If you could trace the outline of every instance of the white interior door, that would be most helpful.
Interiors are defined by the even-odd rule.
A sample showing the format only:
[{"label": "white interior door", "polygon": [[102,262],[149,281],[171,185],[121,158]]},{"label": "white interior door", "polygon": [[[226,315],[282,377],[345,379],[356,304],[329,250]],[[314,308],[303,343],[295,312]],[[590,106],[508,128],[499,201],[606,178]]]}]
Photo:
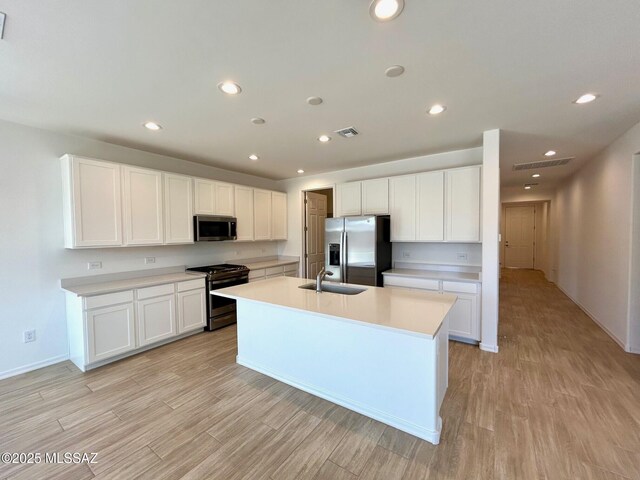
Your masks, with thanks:
[{"label": "white interior door", "polygon": [[324,265],[325,259],[325,220],[327,216],[327,197],[321,194],[310,192],[305,192],[306,206],[305,224],[306,230],[305,240],[306,244],[306,268],[307,278],[315,278],[317,274]]},{"label": "white interior door", "polygon": [[532,269],[534,266],[535,206],[514,206],[505,208],[505,252],[504,257],[505,267],[510,268],[523,268]]}]

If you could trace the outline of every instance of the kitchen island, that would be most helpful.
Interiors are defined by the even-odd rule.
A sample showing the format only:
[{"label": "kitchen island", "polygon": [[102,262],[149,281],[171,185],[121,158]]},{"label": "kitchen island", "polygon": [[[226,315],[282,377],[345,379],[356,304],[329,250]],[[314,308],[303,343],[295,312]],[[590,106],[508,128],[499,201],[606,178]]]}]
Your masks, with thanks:
[{"label": "kitchen island", "polygon": [[343,285],[366,290],[353,296],[298,288],[311,281],[299,278],[280,277],[260,282],[216,290],[212,294],[237,299],[238,333],[238,363],[288,384],[419,437],[435,444],[439,442],[441,427],[439,411],[448,384],[448,314],[456,299],[455,295],[427,292],[416,290]]}]

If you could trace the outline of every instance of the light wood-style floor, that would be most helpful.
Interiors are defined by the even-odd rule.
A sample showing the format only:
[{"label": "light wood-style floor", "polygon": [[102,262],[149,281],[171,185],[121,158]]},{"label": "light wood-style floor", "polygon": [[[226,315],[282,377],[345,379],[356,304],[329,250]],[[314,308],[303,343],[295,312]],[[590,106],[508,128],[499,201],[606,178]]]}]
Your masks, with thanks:
[{"label": "light wood-style floor", "polygon": [[485,353],[474,347],[451,342],[449,389],[443,405],[443,439],[438,447],[234,364],[235,326],[214,333],[200,334],[85,374],[67,362],[0,382],[0,452],[98,452],[97,465],[0,465],[0,478],[49,479],[132,478],[309,479],[604,479],[640,478],[640,357],[626,354],[553,285],[546,283],[537,271],[506,271],[503,275],[501,294],[500,354]]}]

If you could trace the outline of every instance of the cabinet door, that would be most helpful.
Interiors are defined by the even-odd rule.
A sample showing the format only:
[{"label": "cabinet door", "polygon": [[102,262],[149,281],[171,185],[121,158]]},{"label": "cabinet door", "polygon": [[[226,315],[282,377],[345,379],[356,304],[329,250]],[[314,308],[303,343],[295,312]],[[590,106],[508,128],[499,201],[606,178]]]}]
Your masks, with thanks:
[{"label": "cabinet door", "polygon": [[112,246],[122,246],[121,174],[121,167],[117,164],[66,155],[62,158],[64,198],[65,240],[65,248]]},{"label": "cabinet door", "polygon": [[175,293],[163,296],[137,301],[137,310],[138,345],[143,346],[169,338],[176,335],[175,302]]},{"label": "cabinet door", "polygon": [[352,182],[348,183],[340,184],[336,186],[336,196],[337,216],[356,216],[362,214],[361,182]]},{"label": "cabinet door", "polygon": [[234,199],[234,186],[231,184],[215,182],[215,202],[214,211],[216,215],[231,216],[235,216]]},{"label": "cabinet door", "polygon": [[277,192],[272,192],[271,198],[272,204],[271,214],[272,224],[272,239],[277,240],[283,240],[287,239],[287,196],[285,193]]},{"label": "cabinet door", "polygon": [[477,295],[454,293],[458,298],[456,302],[450,311],[449,316],[449,333],[452,335],[475,341],[479,341],[479,323]]},{"label": "cabinet door", "polygon": [[267,240],[271,239],[271,192],[269,191],[254,189],[254,240]]},{"label": "cabinet door", "polygon": [[194,181],[194,213],[198,215],[215,215],[215,205],[216,195],[215,182],[209,180],[196,178]]},{"label": "cabinet door", "polygon": [[207,316],[206,315],[206,293],[205,288],[177,293],[178,305],[178,333],[182,333],[198,329],[203,329],[206,325]]},{"label": "cabinet door", "polygon": [[362,215],[385,214],[389,213],[389,178],[384,178],[382,179],[378,179],[363,181],[362,184]]},{"label": "cabinet door", "polygon": [[426,173],[418,174],[416,178],[417,192],[417,241],[444,241],[444,171],[435,171]]},{"label": "cabinet door", "polygon": [[416,175],[409,175],[390,178],[390,209],[391,235],[391,241],[416,241]]},{"label": "cabinet door", "polygon": [[235,215],[237,219],[237,240],[243,240],[245,241],[254,239],[254,193],[252,188],[241,186],[235,186],[234,192],[235,202]]},{"label": "cabinet door", "polygon": [[125,353],[136,348],[134,311],[133,302],[119,305],[99,308],[85,312],[85,317],[87,337],[87,355],[89,364]]},{"label": "cabinet door", "polygon": [[163,215],[162,172],[133,167],[123,166],[124,186],[124,221],[125,244],[130,245],[141,245],[162,244],[164,240]]},{"label": "cabinet door", "polygon": [[480,166],[470,167],[446,171],[446,197],[447,241],[470,242],[480,241]]},{"label": "cabinet door", "polygon": [[165,244],[193,243],[193,208],[192,201],[193,197],[192,188],[192,179],[189,177],[165,173],[164,176],[164,196],[165,200],[164,204],[165,220]]}]

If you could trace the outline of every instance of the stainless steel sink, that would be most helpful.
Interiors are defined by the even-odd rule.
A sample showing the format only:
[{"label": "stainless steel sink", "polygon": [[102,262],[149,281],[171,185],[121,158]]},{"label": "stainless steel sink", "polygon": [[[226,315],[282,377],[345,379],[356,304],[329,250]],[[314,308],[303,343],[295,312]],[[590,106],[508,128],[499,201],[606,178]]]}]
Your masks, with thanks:
[{"label": "stainless steel sink", "polygon": [[[349,287],[341,285],[336,285],[328,283],[322,283],[321,287],[323,292],[333,293],[345,295],[356,295],[365,291],[366,291],[366,288],[361,288]],[[316,283],[310,283],[299,286],[299,288],[310,290],[316,290]]]}]

